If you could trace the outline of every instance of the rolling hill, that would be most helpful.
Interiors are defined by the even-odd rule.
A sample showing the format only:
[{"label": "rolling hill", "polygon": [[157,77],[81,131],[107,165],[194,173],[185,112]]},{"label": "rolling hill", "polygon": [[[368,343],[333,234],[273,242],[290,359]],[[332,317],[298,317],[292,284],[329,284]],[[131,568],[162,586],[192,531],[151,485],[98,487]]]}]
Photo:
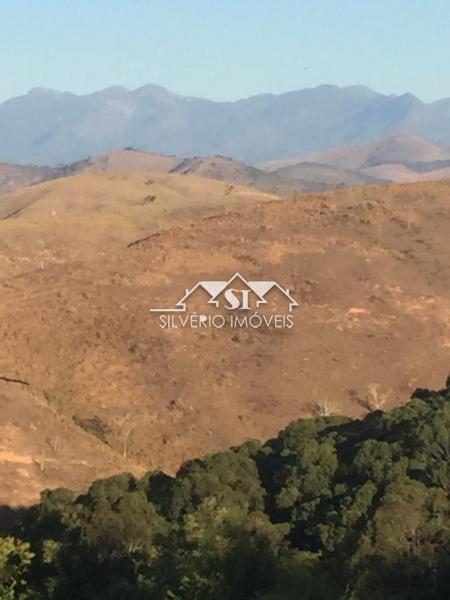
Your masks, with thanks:
[{"label": "rolling hill", "polygon": [[155,172],[138,173],[108,172],[95,173],[87,172],[47,182],[0,196],[0,222],[3,226],[0,241],[0,278],[6,273],[13,274],[42,269],[49,265],[85,259],[108,251],[113,247],[121,247],[146,235],[157,234],[160,230],[179,222],[195,220],[200,216],[206,217],[256,199],[263,201],[277,197],[262,192],[207,179]]},{"label": "rolling hill", "polygon": [[[356,417],[365,412],[358,401],[374,382],[391,408],[420,384],[435,388],[446,378],[450,356],[450,255],[446,240],[450,217],[448,183],[367,186],[338,192],[316,193],[286,200],[248,188],[196,177],[156,173],[83,173],[2,196],[3,217],[0,221],[0,450],[1,503],[13,505],[35,501],[41,488],[65,485],[80,489],[95,477],[126,470],[139,474],[144,470],[163,468],[173,473],[183,461],[198,454],[221,449],[253,437],[268,438],[294,418],[311,415],[316,405],[332,399],[334,410]],[[288,288],[299,303],[293,329],[161,329],[152,307],[171,306],[200,280],[224,280],[237,271],[253,280],[273,280]]]},{"label": "rolling hill", "polygon": [[406,182],[435,181],[446,180],[450,179],[450,166],[426,170],[425,169],[417,170],[410,166],[399,164],[383,164],[363,169],[360,172],[369,176],[383,178],[398,183]]},{"label": "rolling hill", "polygon": [[210,178],[253,187],[267,192],[285,195],[318,189],[322,189],[327,185],[325,181],[315,181],[298,178],[291,178],[280,173],[269,173],[227,157],[217,156],[199,157],[183,159],[170,172]]},{"label": "rolling hill", "polygon": [[[60,286],[52,277],[57,273],[91,279],[92,289],[83,294],[87,308],[91,298],[96,303],[96,286],[116,277],[106,264],[115,255],[140,239],[160,236],[165,228],[183,224],[189,229],[189,223],[223,214],[235,207],[276,200],[275,196],[210,180],[165,173],[132,173],[127,175],[114,173],[84,173],[22,189],[0,197],[0,312],[1,316],[0,385],[0,480],[2,484],[0,504],[29,502],[46,486],[58,486],[64,479],[76,486],[84,485],[100,473],[104,475],[113,474],[121,464],[122,468],[141,469],[135,460],[126,460],[123,450],[105,444],[108,430],[97,420],[85,419],[72,402],[72,393],[53,388],[56,379],[42,364],[47,384],[43,385],[8,376],[10,368],[3,361],[8,352],[6,347],[16,336],[18,323],[9,308],[7,299],[15,296],[10,284],[28,287],[30,281],[44,285],[46,300],[38,291],[39,301],[31,290],[23,308],[34,322],[33,329],[44,345],[32,351],[37,362],[44,360],[46,342],[44,338],[53,328],[39,305],[42,300],[49,307],[60,298],[70,315],[74,306],[69,299],[62,300],[63,289],[71,293],[64,283]],[[76,344],[87,362],[95,365],[96,339],[110,357],[106,343],[91,320],[92,331],[87,335],[88,345],[83,348],[84,329],[97,310],[82,315],[75,309],[84,323],[77,327],[80,337]],[[67,337],[67,346],[56,341],[48,360],[67,364],[69,380],[81,365],[65,363],[74,348]],[[111,404],[113,419],[121,419],[123,410],[115,401]],[[15,372],[24,370],[18,355]],[[145,285],[145,274],[137,289]]]},{"label": "rolling hill", "polygon": [[436,161],[443,161],[450,160],[450,147],[419,136],[406,133],[398,133],[381,138],[372,143],[363,145],[347,145],[331,149],[315,154],[265,162],[256,166],[269,172],[277,171],[282,168],[308,161],[343,169],[358,170],[385,164],[392,164],[413,165],[417,163],[431,164],[433,169],[438,168],[439,164],[435,165]]},{"label": "rolling hill", "polygon": [[[385,180],[358,173],[317,165],[305,168],[302,176],[298,169],[295,177],[290,177],[281,169],[279,173],[270,173],[224,156],[213,156],[186,158],[148,153],[129,148],[121,150],[116,150],[58,167],[30,167],[18,165],[3,165],[3,186],[0,178],[0,193],[13,191],[18,188],[48,180],[61,178],[80,173],[94,173],[111,172],[115,173],[150,172],[177,173],[222,181],[237,185],[249,186],[267,192],[286,196],[304,192],[319,191],[345,186],[368,183],[383,183]],[[0,164],[0,177],[2,172],[2,168]]]},{"label": "rolling hill", "polygon": [[288,178],[302,181],[306,187],[316,185],[323,189],[344,188],[359,185],[389,183],[389,178],[380,177],[366,173],[330,166],[325,164],[306,162],[301,162],[289,166],[283,167],[271,172],[271,174],[276,175],[282,178]]},{"label": "rolling hill", "polygon": [[226,156],[215,155],[183,158],[172,155],[149,153],[130,148],[116,150],[57,167],[47,167],[12,165],[6,164],[0,165],[0,194],[42,181],[64,177],[85,172],[167,172],[208,178],[251,187],[267,192],[286,196],[300,193],[344,188],[358,185],[394,182],[435,181],[448,178],[450,170],[450,148],[419,136],[408,134],[395,134],[367,145],[341,147],[313,155],[260,163],[256,166],[250,166]]},{"label": "rolling hill", "polygon": [[81,172],[93,172],[116,171],[122,172],[143,171],[154,171],[169,172],[181,162],[180,157],[159,154],[155,154],[139,151],[132,148],[126,148],[121,150],[113,150],[101,155],[94,156],[77,162],[66,165],[64,174],[75,174]]},{"label": "rolling hill", "polygon": [[416,135],[401,133],[388,136],[369,144],[358,146],[343,146],[312,155],[264,162],[257,165],[260,169],[283,176],[290,176],[297,171],[300,175],[305,168],[305,164],[316,164],[321,166],[326,182],[325,166],[336,171],[335,177],[343,180],[347,177],[351,185],[357,183],[359,177],[362,184],[365,177],[394,182],[408,182],[447,179],[449,173],[448,168],[450,164],[450,147]]},{"label": "rolling hill", "polygon": [[272,193],[288,194],[307,190],[312,191],[306,184],[302,186],[301,182],[287,179],[277,175],[273,175],[225,156],[210,156],[187,158],[166,155],[152,154],[129,148],[128,149],[118,150],[67,165],[65,169],[66,173],[95,172],[109,172],[158,171],[183,175],[190,175],[227,182],[238,185],[249,186]]}]

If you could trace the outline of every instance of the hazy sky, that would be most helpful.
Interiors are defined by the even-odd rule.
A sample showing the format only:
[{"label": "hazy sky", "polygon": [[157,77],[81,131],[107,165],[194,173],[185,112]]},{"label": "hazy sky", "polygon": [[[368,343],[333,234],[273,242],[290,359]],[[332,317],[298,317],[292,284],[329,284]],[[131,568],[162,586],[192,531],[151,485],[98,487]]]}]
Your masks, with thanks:
[{"label": "hazy sky", "polygon": [[115,0],[0,0],[0,100],[25,93],[32,87],[41,86],[83,93],[118,84],[133,88],[149,83],[156,83],[182,94],[229,100],[264,92],[280,92],[327,83],[342,85],[363,84],[385,93],[410,92],[427,101],[450,95],[450,2],[446,0]]}]

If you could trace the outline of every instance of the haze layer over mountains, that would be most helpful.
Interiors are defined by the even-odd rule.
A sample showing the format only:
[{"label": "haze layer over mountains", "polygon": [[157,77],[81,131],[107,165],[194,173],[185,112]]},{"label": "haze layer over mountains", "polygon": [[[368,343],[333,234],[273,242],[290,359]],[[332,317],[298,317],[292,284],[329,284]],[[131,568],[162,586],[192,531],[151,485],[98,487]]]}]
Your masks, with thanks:
[{"label": "haze layer over mountains", "polygon": [[385,96],[363,86],[339,87],[327,85],[277,95],[263,94],[232,102],[221,102],[178,95],[156,85],[148,85],[132,91],[116,86],[87,95],[79,95],[36,87],[26,95],[10,99],[0,105],[0,161],[52,165],[71,162],[131,145],[141,150],[181,156],[225,155],[250,164],[257,162],[315,153],[336,146],[366,143],[395,132],[404,131],[427,137],[443,143],[450,143],[450,98],[427,104],[410,94]]}]

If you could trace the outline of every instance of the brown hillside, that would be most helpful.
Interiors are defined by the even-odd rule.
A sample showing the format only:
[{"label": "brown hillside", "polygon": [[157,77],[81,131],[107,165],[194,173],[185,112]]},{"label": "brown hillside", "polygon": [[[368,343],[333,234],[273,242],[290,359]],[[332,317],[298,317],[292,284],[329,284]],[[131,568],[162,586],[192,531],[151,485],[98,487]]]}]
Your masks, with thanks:
[{"label": "brown hillside", "polygon": [[450,167],[439,168],[427,171],[418,172],[409,167],[398,164],[383,164],[361,170],[364,174],[389,180],[393,182],[400,183],[424,181],[441,181],[450,179]]},{"label": "brown hillside", "polygon": [[248,202],[272,199],[276,197],[242,187],[206,179],[161,173],[113,173],[85,173],[48,182],[0,196],[0,278],[38,269],[43,269],[52,264],[60,264],[102,256],[111,250],[126,246],[129,242],[154,233],[179,222],[188,221]]},{"label": "brown hillside", "polygon": [[166,155],[142,152],[134,149],[125,149],[121,150],[114,150],[102,155],[97,155],[83,161],[80,161],[67,166],[67,170],[74,172],[72,173],[90,171],[94,172],[111,171],[131,172],[136,171],[155,171],[168,172],[172,169],[179,163],[181,159],[172,155]]},{"label": "brown hillside", "polygon": [[280,195],[290,195],[307,191],[321,191],[329,187],[327,178],[305,178],[297,177],[293,178],[276,173],[268,173],[225,156],[208,156],[204,157],[186,158],[173,168],[172,172],[215,179],[222,181],[227,181],[233,184],[249,186],[259,189],[263,191]]},{"label": "brown hillside", "polygon": [[[0,366],[0,375],[29,383],[5,382],[0,391],[3,404],[0,425],[0,479],[3,484],[0,502],[20,503],[35,499],[40,488],[47,485],[84,486],[89,478],[124,469],[175,468],[186,458],[258,437],[271,436],[293,418],[310,415],[314,404],[329,400],[337,411],[356,416],[364,411],[354,398],[364,396],[370,383],[377,383],[388,396],[386,407],[393,405],[419,385],[437,387],[446,377],[450,363],[450,251],[447,243],[450,184],[438,183],[356,188],[279,201],[241,188],[235,195],[222,183],[172,176],[158,181],[160,197],[164,181],[171,210],[165,215],[156,211],[152,218],[168,228],[129,248],[127,243],[156,231],[144,207],[136,204],[148,187],[138,175],[125,179],[121,189],[120,176],[92,175],[66,180],[70,186],[51,189],[16,218],[0,221]],[[295,312],[295,326],[292,330],[161,329],[151,307],[171,306],[199,280],[225,280],[237,271],[252,280],[274,279],[289,289],[301,305]],[[109,195],[98,191],[105,182],[109,180]]]},{"label": "brown hillside", "polygon": [[322,185],[322,191],[329,189],[340,189],[348,187],[369,184],[377,184],[388,183],[390,179],[373,175],[368,172],[364,173],[310,162],[302,162],[297,164],[283,167],[269,174],[295,179],[299,179],[308,184]]},{"label": "brown hillside", "polygon": [[407,164],[421,162],[430,162],[441,161],[450,159],[450,148],[439,143],[417,135],[408,133],[399,133],[389,135],[369,144],[359,145],[342,146],[311,155],[280,160],[271,161],[256,165],[265,170],[271,172],[286,166],[293,165],[303,162],[313,162],[345,169],[357,170],[383,164]]}]

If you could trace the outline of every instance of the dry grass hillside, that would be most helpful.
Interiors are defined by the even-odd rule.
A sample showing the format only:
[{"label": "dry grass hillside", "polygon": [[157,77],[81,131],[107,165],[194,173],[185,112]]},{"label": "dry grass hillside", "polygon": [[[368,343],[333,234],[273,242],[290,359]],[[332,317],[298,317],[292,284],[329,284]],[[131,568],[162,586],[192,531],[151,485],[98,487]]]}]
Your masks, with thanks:
[{"label": "dry grass hillside", "polygon": [[100,259],[108,253],[142,237],[152,234],[180,222],[192,220],[250,202],[274,199],[271,195],[241,187],[206,179],[161,173],[136,173],[106,172],[102,173],[85,173],[48,182],[0,196],[0,278],[38,269],[44,269],[53,264],[66,264],[96,258]]},{"label": "dry grass hillside", "polygon": [[311,185],[315,184],[322,187],[319,191],[343,188],[367,184],[379,184],[388,183],[390,180],[380,177],[355,171],[334,167],[328,165],[310,162],[302,162],[297,164],[284,167],[272,173],[282,177],[297,179],[306,182]]},{"label": "dry grass hillside", "polygon": [[[224,156],[209,156],[183,159],[178,165],[172,169],[172,172],[209,178],[225,181],[235,184],[249,186],[271,193],[287,196],[308,191],[322,191],[330,187],[330,181],[325,177],[316,176],[303,178],[300,176],[290,177],[282,173],[269,173]],[[365,176],[366,181],[371,177]],[[331,184],[334,188],[334,180]]]},{"label": "dry grass hillside", "polygon": [[328,183],[328,190],[334,179],[349,185],[357,185],[359,177],[361,184],[368,181],[363,178],[374,178],[394,183],[448,180],[450,176],[450,147],[408,132],[390,135],[370,144],[333,148],[314,155],[266,162],[258,165],[263,170],[281,176],[295,177],[297,172],[301,176],[310,163],[318,163],[323,172],[317,172],[323,184]]},{"label": "dry grass hillside", "polygon": [[181,159],[175,156],[152,153],[148,153],[129,148],[130,149],[113,150],[106,154],[93,156],[88,159],[67,165],[67,169],[76,172],[92,171],[92,172],[115,171],[127,172],[138,171],[157,171],[168,172],[180,163]]},{"label": "dry grass hillside", "polygon": [[361,170],[362,172],[367,175],[385,179],[399,183],[426,181],[433,181],[450,180],[450,167],[448,166],[427,171],[416,171],[407,166],[399,164],[383,164]]},{"label": "dry grass hillside", "polygon": [[389,135],[369,144],[359,145],[351,145],[328,149],[316,154],[293,158],[265,162],[257,165],[265,170],[271,172],[284,167],[306,161],[347,169],[356,170],[386,164],[410,164],[420,162],[432,162],[450,160],[450,148],[432,140],[410,133],[397,133]]},{"label": "dry grass hillside", "polygon": [[[153,175],[149,184],[142,175],[103,174],[78,176],[27,190],[35,199],[14,217],[0,221],[0,377],[9,380],[0,382],[0,502],[16,504],[33,501],[44,486],[84,487],[90,479],[112,472],[161,468],[173,471],[185,459],[254,437],[264,438],[274,434],[290,420],[324,408],[352,415],[363,414],[371,384],[378,385],[379,401],[389,408],[419,385],[434,388],[444,380],[450,366],[450,251],[447,240],[450,223],[450,183],[432,183],[365,187],[282,200],[226,184],[182,176]],[[200,279],[227,279],[237,270],[249,279],[272,279],[289,288],[301,305],[295,312],[295,325],[291,330],[160,329],[158,317],[149,308],[172,305]],[[24,195],[5,196],[7,203],[24,203]],[[156,195],[156,201],[144,201],[148,195]]]}]

